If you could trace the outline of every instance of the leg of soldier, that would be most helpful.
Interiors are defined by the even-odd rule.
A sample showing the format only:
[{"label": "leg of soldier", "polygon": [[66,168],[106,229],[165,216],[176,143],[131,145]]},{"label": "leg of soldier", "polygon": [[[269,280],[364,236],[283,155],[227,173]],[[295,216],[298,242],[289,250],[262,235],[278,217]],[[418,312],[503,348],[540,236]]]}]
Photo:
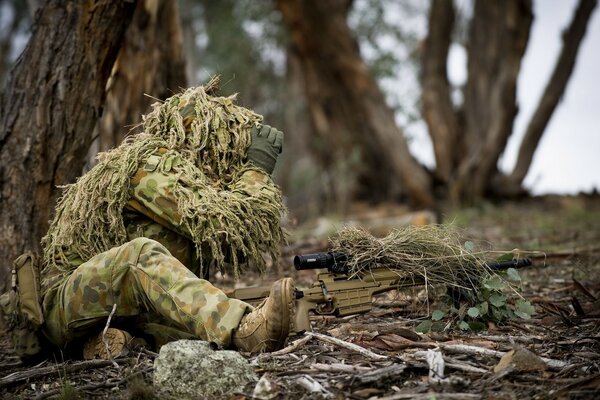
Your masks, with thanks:
[{"label": "leg of soldier", "polygon": [[96,332],[104,326],[115,304],[116,308],[113,318],[117,320],[146,313],[154,314],[171,322],[176,328],[223,347],[230,346],[232,331],[237,328],[244,314],[251,310],[250,306],[239,300],[231,299],[207,281],[198,278],[176,259],[158,242],[145,238],[139,238],[94,257],[80,266],[58,287],[48,292],[44,299],[44,312],[46,319],[45,333],[51,341],[60,346],[85,335]]}]

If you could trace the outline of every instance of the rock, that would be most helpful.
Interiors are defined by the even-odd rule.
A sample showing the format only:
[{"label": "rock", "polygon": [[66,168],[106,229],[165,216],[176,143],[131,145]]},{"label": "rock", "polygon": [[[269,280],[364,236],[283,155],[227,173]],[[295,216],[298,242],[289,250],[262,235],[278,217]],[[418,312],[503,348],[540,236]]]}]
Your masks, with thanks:
[{"label": "rock", "polygon": [[224,397],[243,390],[246,384],[259,380],[252,367],[239,353],[232,351],[214,351],[207,342],[195,340],[180,340],[164,345],[161,349],[159,355],[154,362],[154,385],[156,389],[168,392],[179,400],[206,398]]}]

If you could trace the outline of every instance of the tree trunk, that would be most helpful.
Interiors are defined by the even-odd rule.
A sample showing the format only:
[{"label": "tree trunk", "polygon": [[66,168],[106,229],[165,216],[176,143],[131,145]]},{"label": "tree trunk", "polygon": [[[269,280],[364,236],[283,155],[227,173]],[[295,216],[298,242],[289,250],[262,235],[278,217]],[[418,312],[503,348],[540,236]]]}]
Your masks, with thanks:
[{"label": "tree trunk", "polygon": [[513,171],[496,189],[500,194],[513,195],[522,192],[522,183],[530,167],[534,153],[545,129],[557,105],[565,90],[574,67],[579,47],[584,36],[592,13],[596,6],[597,0],[580,0],[570,25],[563,35],[563,46],[553,72],[537,107],[528,125],[522,142],[519,151],[516,165]]},{"label": "tree trunk", "polygon": [[450,180],[460,157],[460,149],[457,141],[459,128],[456,114],[451,99],[451,89],[447,74],[447,60],[454,22],[455,13],[452,0],[434,0],[431,5],[429,20],[429,29],[421,59],[422,71],[422,92],[423,116],[433,143],[436,165],[436,177],[447,185]]},{"label": "tree trunk", "polygon": [[313,131],[312,144],[315,152],[319,154],[323,167],[331,171],[337,163],[349,163],[358,151],[360,159],[353,167],[359,168],[359,180],[364,191],[357,195],[375,201],[389,198],[395,179],[399,179],[416,206],[431,206],[433,202],[429,173],[411,156],[402,131],[396,125],[393,111],[386,104],[384,96],[361,58],[357,44],[347,24],[347,13],[351,2],[347,0],[278,0],[277,5],[291,34],[292,46],[300,60],[305,82],[305,90]]},{"label": "tree trunk", "polygon": [[107,96],[105,108],[99,127],[100,150],[105,151],[118,145],[130,129],[143,121],[141,117],[157,99],[164,99],[186,87],[186,76],[183,52],[183,39],[176,1],[164,0],[138,0],[131,24],[126,31],[125,38],[113,68],[107,89]]},{"label": "tree trunk", "polygon": [[80,172],[85,161],[85,155],[92,138],[92,132],[104,105],[106,83],[133,11],[133,4],[117,0],[98,2],[90,0],[82,1],[48,0],[37,15],[30,41],[13,69],[5,90],[0,98],[0,229],[0,270],[5,271],[15,256],[27,249],[39,250],[39,240],[45,234],[58,191],[57,186],[73,182]]},{"label": "tree trunk", "polygon": [[521,62],[528,40],[532,19],[531,0],[501,0],[487,1],[477,0],[475,4],[469,40],[468,78],[465,95],[464,113],[466,126],[465,133],[462,137],[467,152],[458,169],[458,177],[452,188],[454,198],[462,201],[471,202],[483,197],[488,193],[491,180],[497,172],[497,162],[504,149],[512,130],[514,119],[517,113],[516,96],[516,84]]}]

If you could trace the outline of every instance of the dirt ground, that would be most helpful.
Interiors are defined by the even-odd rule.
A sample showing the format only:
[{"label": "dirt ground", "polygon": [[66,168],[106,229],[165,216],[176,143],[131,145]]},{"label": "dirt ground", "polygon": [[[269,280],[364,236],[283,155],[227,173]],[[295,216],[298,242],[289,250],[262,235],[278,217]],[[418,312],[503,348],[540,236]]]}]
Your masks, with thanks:
[{"label": "dirt ground", "polygon": [[[533,266],[521,271],[524,296],[534,304],[537,313],[529,320],[515,320],[499,325],[489,324],[486,331],[477,333],[452,330],[427,334],[417,334],[414,327],[435,308],[435,298],[421,288],[382,294],[375,298],[372,311],[366,314],[340,318],[313,317],[313,333],[290,339],[286,351],[258,356],[244,355],[252,364],[261,380],[260,385],[252,385],[231,398],[359,399],[598,399],[600,395],[600,197],[596,196],[530,198],[522,203],[486,204],[477,208],[441,214],[442,220],[463,228],[467,236],[487,241],[495,249],[532,251]],[[169,398],[152,387],[152,361],[156,355],[147,349],[117,360],[118,367],[108,361],[48,360],[34,367],[22,365],[11,351],[7,337],[2,335],[0,361],[0,398],[11,398],[112,398],[134,399]],[[328,244],[324,238],[303,234],[302,239],[294,239],[284,251],[284,260],[289,261],[293,254],[325,250]],[[247,277],[246,284],[268,283],[280,276],[294,276],[300,284],[314,280],[314,272],[298,274],[288,265],[275,266],[261,281],[256,275]],[[218,285],[232,287],[227,277],[215,277]],[[439,369],[441,359],[445,366]]]}]

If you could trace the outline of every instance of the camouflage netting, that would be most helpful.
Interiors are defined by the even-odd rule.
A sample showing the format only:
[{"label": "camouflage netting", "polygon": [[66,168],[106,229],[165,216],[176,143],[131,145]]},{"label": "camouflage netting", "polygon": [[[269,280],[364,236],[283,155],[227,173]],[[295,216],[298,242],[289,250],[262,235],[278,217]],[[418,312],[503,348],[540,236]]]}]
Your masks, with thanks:
[{"label": "camouflage netting", "polygon": [[[239,273],[237,254],[241,254],[250,263],[262,271],[265,267],[264,253],[276,257],[283,238],[280,222],[283,207],[279,190],[271,181],[273,198],[251,199],[231,193],[228,189],[246,171],[255,168],[243,162],[251,140],[250,133],[252,126],[262,121],[262,117],[247,109],[234,104],[235,97],[218,97],[210,95],[219,83],[214,78],[206,87],[191,88],[160,103],[154,103],[152,111],[143,118],[143,132],[129,137],[119,147],[98,156],[99,163],[74,184],[66,186],[47,234],[42,241],[45,270],[44,276],[61,275],[72,270],[82,261],[127,241],[122,212],[129,198],[130,178],[147,158],[159,149],[165,149],[157,171],[174,170],[181,184],[174,194],[178,201],[178,211],[182,216],[181,225],[190,233],[201,258],[201,248],[210,248],[211,258],[221,265],[227,253],[233,255],[231,262],[236,278]],[[166,160],[172,159],[179,154],[177,167],[164,165]],[[196,193],[202,193],[200,205]],[[221,242],[226,235],[226,243]]]},{"label": "camouflage netting", "polygon": [[331,251],[345,253],[348,257],[347,265],[352,276],[380,268],[387,268],[398,272],[399,277],[406,277],[402,281],[408,284],[436,286],[441,285],[457,287],[469,290],[476,290],[482,278],[490,276],[491,272],[486,264],[483,252],[473,252],[467,251],[457,231],[448,225],[430,225],[421,227],[410,226],[393,231],[385,238],[376,238],[366,231],[356,228],[346,228],[340,231],[336,237],[331,240]]}]

